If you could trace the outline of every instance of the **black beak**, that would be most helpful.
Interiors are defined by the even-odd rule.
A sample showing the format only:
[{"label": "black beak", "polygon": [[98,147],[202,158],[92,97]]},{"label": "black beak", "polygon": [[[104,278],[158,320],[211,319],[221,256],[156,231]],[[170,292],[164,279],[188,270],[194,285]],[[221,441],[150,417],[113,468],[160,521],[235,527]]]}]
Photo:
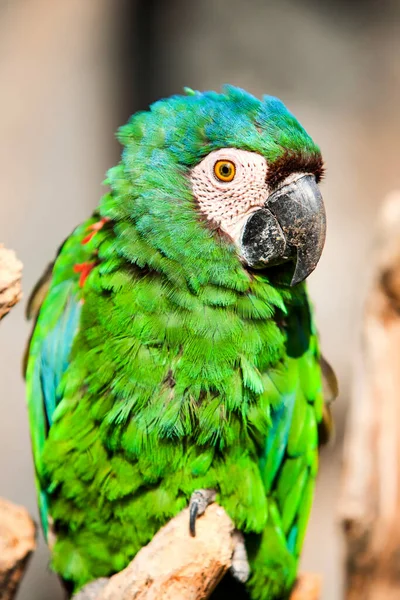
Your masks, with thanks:
[{"label": "black beak", "polygon": [[242,254],[248,265],[255,268],[263,268],[283,263],[289,260],[295,261],[295,269],[291,282],[291,286],[301,282],[314,270],[321,256],[325,240],[326,228],[326,222],[325,211],[322,197],[314,176],[310,175],[304,175],[295,181],[281,187],[270,195],[264,208],[257,211],[250,216],[245,224],[242,235],[241,246]]}]

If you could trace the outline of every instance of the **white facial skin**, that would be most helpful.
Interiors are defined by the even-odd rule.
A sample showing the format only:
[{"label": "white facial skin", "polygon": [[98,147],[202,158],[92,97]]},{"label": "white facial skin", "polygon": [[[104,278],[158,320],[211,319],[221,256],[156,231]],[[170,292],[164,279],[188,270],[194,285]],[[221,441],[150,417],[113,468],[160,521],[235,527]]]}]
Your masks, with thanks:
[{"label": "white facial skin", "polygon": [[[229,235],[234,242],[239,246],[241,231],[249,215],[264,206],[270,192],[266,183],[267,165],[266,159],[257,153],[233,148],[225,148],[211,152],[197,165],[191,171],[191,180],[193,193],[199,205],[200,211],[211,221],[217,224],[223,232]],[[215,174],[214,169],[216,163],[221,160],[233,161],[236,169],[235,174],[231,182],[220,181]]]}]

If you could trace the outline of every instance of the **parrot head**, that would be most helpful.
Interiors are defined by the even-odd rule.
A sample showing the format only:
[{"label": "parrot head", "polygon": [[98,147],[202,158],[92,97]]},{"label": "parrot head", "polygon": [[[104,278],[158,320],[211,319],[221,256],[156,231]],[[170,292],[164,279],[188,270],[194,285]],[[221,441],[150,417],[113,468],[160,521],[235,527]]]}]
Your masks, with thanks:
[{"label": "parrot head", "polygon": [[176,260],[183,270],[187,265],[201,273],[200,263],[223,263],[222,254],[231,262],[233,255],[242,268],[249,270],[289,269],[289,284],[294,285],[304,280],[315,268],[320,258],[325,240],[326,223],[324,205],[318,184],[323,174],[323,162],[319,149],[296,119],[277,98],[266,96],[261,100],[234,86],[225,86],[223,93],[188,91],[186,96],[176,96],[156,102],[148,112],[138,113],[119,131],[119,139],[125,146],[123,157],[124,172],[131,185],[129,200],[125,209],[140,235],[164,256]]}]

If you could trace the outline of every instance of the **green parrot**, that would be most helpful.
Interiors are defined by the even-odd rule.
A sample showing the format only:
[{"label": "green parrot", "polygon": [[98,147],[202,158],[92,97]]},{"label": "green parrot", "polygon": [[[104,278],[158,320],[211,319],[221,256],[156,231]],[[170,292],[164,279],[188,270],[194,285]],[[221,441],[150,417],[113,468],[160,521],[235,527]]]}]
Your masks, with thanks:
[{"label": "green parrot", "polygon": [[226,86],[221,93],[192,91],[153,103],[149,110],[135,114],[117,135],[123,147],[121,162],[107,173],[108,189],[94,215],[74,230],[34,290],[27,312],[36,321],[28,349],[26,373],[29,417],[41,518],[52,556],[51,566],[74,593],[88,582],[121,571],[168,520],[190,504],[188,535],[195,535],[195,521],[214,498],[232,518],[241,542],[240,559],[216,589],[213,597],[246,597],[255,600],[287,599],[294,582],[312,500],[318,461],[318,446],[330,426],[330,413],[323,392],[324,372],[331,389],[336,386],[331,370],[321,356],[311,308],[304,281],[320,259],[325,237],[325,211],[318,185],[324,170],[319,148],[281,101],[267,95],[261,100],[234,86]]}]

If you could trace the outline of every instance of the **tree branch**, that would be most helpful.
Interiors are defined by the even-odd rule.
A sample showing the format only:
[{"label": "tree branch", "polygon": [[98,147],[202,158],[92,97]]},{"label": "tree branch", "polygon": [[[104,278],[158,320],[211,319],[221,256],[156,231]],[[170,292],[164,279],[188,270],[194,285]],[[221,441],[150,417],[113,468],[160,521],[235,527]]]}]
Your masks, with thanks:
[{"label": "tree branch", "polygon": [[9,311],[22,297],[21,284],[22,264],[16,257],[14,251],[8,250],[0,243],[0,319],[4,317]]},{"label": "tree branch", "polygon": [[[108,579],[102,579],[89,584],[75,596],[73,600],[155,600],[203,600],[209,597],[215,587],[230,567],[235,543],[233,534],[234,530],[233,523],[223,509],[216,504],[211,504],[196,525],[196,537],[189,536],[189,513],[187,508],[173,519],[157,533],[149,544],[141,550],[127,568]],[[299,579],[290,600],[318,600],[321,586],[320,577],[304,574]]]},{"label": "tree branch", "polygon": [[24,571],[29,557],[32,552],[35,548],[36,529],[34,523],[26,510],[7,501],[0,498],[0,600],[12,600],[15,594]]},{"label": "tree branch", "polygon": [[399,564],[400,548],[400,193],[391,196],[384,205],[382,215],[382,225],[376,247],[375,265],[373,269],[373,282],[366,301],[362,334],[362,345],[357,360],[351,405],[346,436],[343,490],[340,511],[347,542],[347,600],[388,600],[400,598],[400,568]]}]

